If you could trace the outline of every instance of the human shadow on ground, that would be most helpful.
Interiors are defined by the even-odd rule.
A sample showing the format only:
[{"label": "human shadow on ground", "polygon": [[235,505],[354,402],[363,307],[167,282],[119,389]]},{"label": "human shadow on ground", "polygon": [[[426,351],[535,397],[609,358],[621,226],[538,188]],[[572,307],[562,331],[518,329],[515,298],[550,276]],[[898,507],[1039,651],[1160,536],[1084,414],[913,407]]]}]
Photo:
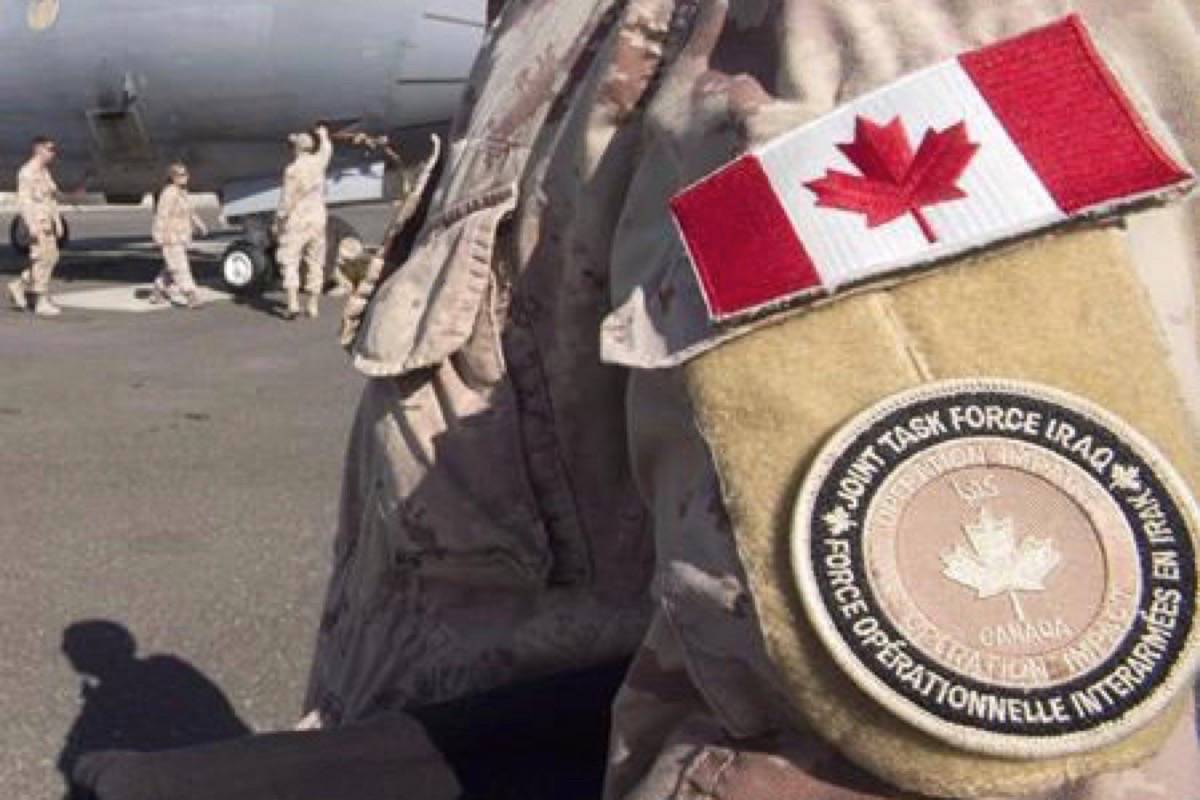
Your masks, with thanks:
[{"label": "human shadow on ground", "polygon": [[68,787],[67,797],[74,797],[70,777],[77,761],[86,753],[109,749],[156,751],[215,742],[248,735],[252,730],[241,720],[219,687],[188,662],[175,656],[159,654],[138,657],[136,639],[123,625],[107,620],[85,620],[71,624],[63,633],[62,652],[82,680],[81,693],[82,707],[67,736],[56,764]]},{"label": "human shadow on ground", "polygon": [[246,307],[254,310],[283,320],[287,319],[285,301],[274,297],[268,297],[265,292],[253,291],[242,294],[236,294],[230,299],[234,305]]}]

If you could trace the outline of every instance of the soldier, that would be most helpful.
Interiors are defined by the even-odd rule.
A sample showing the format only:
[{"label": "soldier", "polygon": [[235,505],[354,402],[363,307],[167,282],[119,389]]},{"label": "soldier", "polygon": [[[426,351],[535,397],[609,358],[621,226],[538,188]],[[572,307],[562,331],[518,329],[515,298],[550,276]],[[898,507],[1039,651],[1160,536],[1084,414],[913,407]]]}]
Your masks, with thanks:
[{"label": "soldier", "polygon": [[290,135],[289,140],[293,153],[293,160],[285,170],[279,207],[276,218],[276,231],[278,238],[277,258],[283,277],[283,284],[287,295],[286,318],[293,319],[300,313],[299,294],[301,287],[301,261],[304,266],[304,289],[308,296],[305,311],[309,317],[316,318],[319,312],[319,298],[324,284],[327,214],[324,198],[326,172],[332,156],[332,143],[326,126],[318,125],[313,133],[304,132]]},{"label": "soldier", "polygon": [[[1080,7],[1102,41],[1140,81],[1196,160],[1195,73],[1167,75],[1166,64],[1198,63],[1194,25],[1184,4],[1020,3],[650,0],[615,3],[509,3],[476,67],[423,230],[388,260],[402,268],[380,281],[363,316],[352,318],[354,364],[369,377],[348,455],[334,573],[318,640],[308,702],[325,724],[344,725],[390,708],[419,708],[541,674],[597,664],[634,648],[655,563],[651,622],[616,706],[605,797],[614,800],[709,797],[877,798],[915,794],[1125,799],[1186,794],[1200,779],[1186,666],[1177,671],[1175,711],[1107,749],[1102,725],[1085,758],[996,758],[965,746],[989,733],[935,738],[880,710],[796,615],[788,541],[796,484],[835,427],[896,387],[954,374],[1006,374],[1072,388],[1150,428],[1181,469],[1196,476],[1194,434],[1177,398],[1198,399],[1194,315],[1172,313],[1177,371],[1170,376],[1142,290],[1127,279],[1079,273],[1124,256],[1105,242],[1064,234],[1030,245],[1017,264],[999,260],[970,274],[958,267],[892,290],[881,287],[768,327],[742,318],[714,324],[669,215],[671,198],[718,167],[844,107],[885,127],[889,113],[850,107],[854,98]],[[847,153],[858,153],[881,181],[898,153],[918,153],[926,113],[959,113],[930,127],[953,134],[963,101],[916,93],[920,109],[904,113],[912,143],[870,150],[851,135],[774,156],[787,168],[771,181],[817,181]],[[1196,223],[1177,209],[1128,220],[1137,262],[1184,287],[1166,302],[1195,302]],[[696,251],[721,270],[738,246],[794,237],[774,198],[726,188],[699,229],[722,231],[717,250]],[[852,251],[873,241],[864,217],[831,207],[821,219],[833,251]],[[1078,33],[1067,27],[1058,39],[1000,63],[1044,65],[1043,79],[1085,73],[1059,59]],[[976,607],[959,584],[932,570],[928,584],[959,625]],[[768,260],[766,251],[740,266],[747,292],[801,258]],[[877,231],[924,253],[928,237],[909,215]],[[1054,548],[1026,559],[1045,580],[1043,603],[1072,583],[1054,580]],[[949,538],[914,564],[936,568],[960,552]],[[971,117],[968,142],[939,151],[967,156],[987,125]],[[471,756],[451,756],[468,790],[488,796],[486,783],[471,786]],[[942,520],[1007,524],[955,510],[951,493]],[[978,178],[1007,145],[981,144]],[[1086,325],[1084,307],[1121,308]],[[904,641],[869,663],[899,663]],[[1049,115],[1029,107],[1021,123],[1037,128]],[[752,161],[733,176],[754,186]],[[1103,302],[1080,291],[1085,284],[1113,296]],[[1004,622],[1012,611],[978,601]],[[1015,508],[1010,520],[1028,525],[1027,509]],[[891,203],[873,184],[860,193]],[[1017,166],[998,181],[1019,185]],[[941,217],[929,232],[950,235]]]},{"label": "soldier", "polygon": [[193,231],[198,231],[202,237],[208,234],[207,227],[192,208],[187,188],[189,175],[186,165],[177,161],[168,167],[168,183],[160,193],[152,230],[153,241],[162,249],[165,267],[156,278],[150,301],[154,303],[161,303],[181,292],[180,305],[196,310],[200,305],[196,284],[191,273],[187,249],[192,240]]},{"label": "soldier", "polygon": [[49,317],[60,315],[61,311],[49,298],[50,282],[53,271],[59,260],[58,240],[63,236],[64,226],[57,202],[57,187],[49,169],[56,156],[57,145],[48,137],[40,136],[32,141],[32,157],[18,172],[18,205],[21,218],[30,236],[30,265],[19,278],[7,284],[13,307],[23,310],[28,308],[28,294],[34,295],[34,311],[38,316]]},{"label": "soldier", "polygon": [[[637,654],[616,703],[604,796],[610,800],[812,798],[863,800],[920,796],[1111,800],[1188,796],[1200,782],[1200,757],[1192,705],[1194,592],[1196,511],[1187,486],[1109,415],[1113,411],[1142,428],[1194,484],[1200,471],[1185,401],[1197,402],[1193,321],[1176,329],[1175,374],[1133,266],[1142,264],[1191,288],[1197,252],[1194,218],[1170,209],[1109,226],[1032,235],[1075,212],[1018,206],[1053,193],[1031,176],[1049,151],[1083,154],[1065,171],[1088,183],[1080,209],[1168,198],[1189,180],[1120,91],[1075,20],[1018,36],[1079,7],[1104,45],[1119,55],[1196,160],[1197,39],[1185,3],[1017,3],[668,0],[509,3],[476,67],[442,177],[423,189],[428,209],[418,235],[398,235],[382,274],[361,283],[345,324],[365,387],[346,460],[334,565],[311,676],[307,722],[350,735],[367,719],[421,719],[433,735],[394,757],[453,765],[467,797],[542,797],[506,787],[480,761],[558,763],[555,743],[523,754],[513,727],[455,725],[443,736],[431,706]],[[910,571],[870,598],[849,566],[861,527],[894,523],[923,482],[937,485],[915,517],[928,535],[913,552],[874,543],[880,576]],[[1138,585],[1154,571],[1114,509],[1155,505],[1175,495],[1182,525],[1155,538],[1187,551],[1185,577],[1165,553],[1160,586]],[[922,270],[869,282],[856,260],[813,267],[824,242],[835,253],[908,254]],[[1042,698],[1040,670],[1075,632],[1105,644],[1073,651],[1054,670],[1082,670],[1074,695]],[[1090,398],[1091,406],[1036,389],[1025,400],[1004,381],[969,390],[941,379],[994,374],[1051,384]],[[1027,237],[1021,244],[966,238],[984,256],[945,261],[961,226],[978,223]],[[951,424],[989,439],[897,467],[887,456],[934,441],[952,448]],[[1074,552],[1052,524],[1026,535],[1040,515],[1055,516],[1086,541],[1123,542],[1104,557]],[[899,640],[871,599],[906,604],[925,639]],[[833,578],[814,584],[804,537],[826,532]],[[889,469],[895,478],[877,519],[864,519],[865,489]],[[1087,523],[1064,498],[1069,490],[1105,509]],[[793,512],[839,490],[846,498],[792,524]],[[843,628],[819,612],[823,587],[842,603]],[[994,475],[983,469],[994,446],[1017,472]],[[820,236],[800,238],[791,216],[816,219]],[[791,291],[820,304],[780,316]],[[883,425],[913,404],[917,391],[926,416]],[[1120,165],[1107,145],[1118,128],[1127,136]],[[973,69],[1000,79],[982,89],[962,76]],[[543,796],[589,796],[567,781]],[[1045,150],[1021,149],[1020,136],[1045,136]],[[1146,690],[1159,698],[1137,712],[1128,703]],[[958,722],[933,719],[940,706],[958,706]],[[915,708],[900,692],[925,690],[927,702]],[[996,189],[1003,202],[989,211],[978,204]],[[975,677],[974,689],[947,679],[958,671]],[[1113,434],[1082,433],[1103,418]],[[980,706],[987,724],[965,729]],[[671,198],[689,249],[676,236]],[[1155,628],[1135,644],[1140,619]],[[1127,600],[1160,598],[1157,610]],[[1036,479],[1018,465],[1045,465]]]}]

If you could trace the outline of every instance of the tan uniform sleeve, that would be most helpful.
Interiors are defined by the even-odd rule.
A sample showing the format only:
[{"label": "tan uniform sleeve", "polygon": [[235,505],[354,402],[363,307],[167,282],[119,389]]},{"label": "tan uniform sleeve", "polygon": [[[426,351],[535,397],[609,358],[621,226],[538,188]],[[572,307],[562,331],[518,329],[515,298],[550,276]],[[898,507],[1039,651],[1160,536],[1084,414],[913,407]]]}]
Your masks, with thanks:
[{"label": "tan uniform sleeve", "polygon": [[50,224],[53,228],[56,234],[61,234],[63,223],[61,213],[58,202],[58,197],[59,189],[48,169],[44,175],[45,185],[45,197],[43,198]]},{"label": "tan uniform sleeve", "polygon": [[44,231],[48,220],[45,210],[36,198],[36,190],[33,184],[34,179],[26,169],[22,169],[18,176],[18,207],[20,215],[31,235],[35,237]]},{"label": "tan uniform sleeve", "polygon": [[202,232],[207,231],[207,225],[199,214],[189,201],[188,212],[192,226],[197,230]]},{"label": "tan uniform sleeve", "polygon": [[192,197],[189,193],[186,197],[184,213],[189,227],[189,232],[195,231],[203,233],[207,231],[207,226],[194,208]]},{"label": "tan uniform sleeve", "polygon": [[[700,2],[684,55],[664,69],[657,97],[648,105],[650,135],[627,195],[622,229],[612,245],[614,306],[635,298],[655,312],[642,328],[619,318],[605,336],[642,363],[683,367],[687,401],[644,387],[671,384],[670,370],[634,374],[629,405],[634,460],[655,517],[661,612],[617,703],[607,800],[792,797],[850,800],[909,797],[899,784],[949,796],[943,776],[973,785],[972,792],[1067,800],[1132,800],[1155,795],[1184,796],[1198,779],[1191,692],[1122,750],[1063,764],[937,759],[925,740],[889,748],[866,735],[882,714],[865,701],[837,720],[833,700],[856,692],[828,663],[813,668],[838,678],[827,684],[796,677],[795,662],[817,660],[818,646],[798,633],[806,625],[785,588],[792,579],[775,559],[810,450],[850,416],[894,389],[937,378],[986,373],[1064,385],[1105,405],[1152,434],[1190,475],[1195,471],[1194,443],[1141,287],[1133,280],[1125,237],[1110,233],[1080,233],[1033,242],[973,273],[954,266],[922,283],[874,293],[732,340],[689,362],[690,332],[670,314],[685,301],[671,276],[689,268],[668,243],[674,237],[665,207],[671,194],[732,158],[903,75],[1061,16],[1073,5],[1052,0],[996,5],[927,0],[904,3],[786,0],[777,4]],[[1145,17],[1176,14],[1179,3],[1161,2],[1130,8],[1090,3],[1088,21],[1108,35],[1129,25],[1153,31]],[[709,480],[681,478],[699,457],[687,434],[672,432],[664,406],[697,415],[717,461]],[[1174,73],[1154,100],[1193,112],[1188,77]],[[838,731],[818,736],[811,719],[786,711],[785,693],[808,700]],[[1086,327],[1087,308],[1118,307],[1120,326]],[[1186,273],[1193,254],[1175,249],[1157,268]],[[1062,788],[1064,774],[1092,775]],[[1178,74],[1194,60],[1187,47]],[[748,626],[756,632],[749,642],[737,631]],[[704,506],[728,510],[731,521]],[[1169,36],[1162,49],[1179,49]]]},{"label": "tan uniform sleeve", "polygon": [[168,229],[175,197],[174,187],[166,186],[160,194],[152,226],[152,237],[155,243],[160,245],[164,243]]},{"label": "tan uniform sleeve", "polygon": [[325,128],[321,128],[318,133],[318,149],[316,153],[317,162],[323,172],[329,168],[333,154],[333,144],[330,136],[328,132]]}]

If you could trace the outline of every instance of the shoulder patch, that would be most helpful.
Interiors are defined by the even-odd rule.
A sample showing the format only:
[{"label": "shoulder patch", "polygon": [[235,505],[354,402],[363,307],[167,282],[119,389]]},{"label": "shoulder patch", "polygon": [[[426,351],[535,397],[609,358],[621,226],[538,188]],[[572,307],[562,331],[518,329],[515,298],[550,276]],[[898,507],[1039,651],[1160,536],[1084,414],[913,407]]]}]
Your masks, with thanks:
[{"label": "shoulder patch", "polygon": [[924,69],[857,99],[741,157],[674,196],[670,205],[712,321],[729,321],[820,298],[868,281],[886,278],[1080,217],[1102,216],[1182,193],[1194,178],[1170,153],[1099,55],[1079,17],[1073,17]]},{"label": "shoulder patch", "polygon": [[1185,483],[1151,444],[1124,422],[1081,398],[1033,384],[985,379],[934,383],[890,398],[857,416],[822,450],[802,485],[795,510],[792,547],[794,571],[806,612],[835,661],[868,695],[910,724],[961,749],[1004,757],[1048,757],[1088,751],[1114,742],[1145,723],[1191,682],[1200,652],[1195,616],[1197,591],[1196,504]]}]

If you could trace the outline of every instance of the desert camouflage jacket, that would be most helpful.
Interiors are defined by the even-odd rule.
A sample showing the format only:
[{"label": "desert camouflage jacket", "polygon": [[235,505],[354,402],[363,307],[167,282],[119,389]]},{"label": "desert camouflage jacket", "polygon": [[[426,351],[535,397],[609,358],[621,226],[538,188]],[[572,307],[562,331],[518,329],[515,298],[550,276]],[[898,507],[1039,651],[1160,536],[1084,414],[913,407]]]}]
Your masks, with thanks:
[{"label": "desert camouflage jacket", "polygon": [[332,144],[327,135],[320,138],[316,152],[298,154],[285,170],[278,212],[279,218],[287,220],[287,228],[298,230],[302,227],[325,224],[326,212],[324,192],[326,175],[332,156]]},{"label": "desert camouflage jacket", "polygon": [[[423,230],[370,300],[352,350],[356,366],[370,377],[350,445],[331,583],[310,684],[309,705],[334,725],[383,708],[420,704],[639,651],[617,707],[607,794],[613,799],[798,797],[855,798],[899,796],[784,718],[708,451],[696,431],[675,365],[715,342],[683,313],[667,261],[675,245],[666,202],[673,193],[753,146],[915,69],[1078,9],[1143,84],[1195,162],[1200,152],[1194,89],[1200,75],[1194,20],[1182,2],[1078,3],[1050,0],[993,3],[926,0],[886,3],[832,0],[511,0],[477,63]],[[1149,286],[1173,341],[1176,367],[1197,398],[1194,272],[1198,228],[1194,211],[1150,213],[1134,223],[1132,235],[1157,271]],[[1078,784],[1055,798],[1173,798],[1200,784],[1200,758],[1189,720],[1154,763]]]},{"label": "desert camouflage jacket", "polygon": [[23,166],[18,174],[18,204],[20,213],[30,231],[52,232],[59,217],[57,198],[58,188],[49,170],[38,166],[32,161]]},{"label": "desert camouflage jacket", "polygon": [[152,231],[155,242],[163,246],[187,244],[192,241],[194,228],[202,227],[200,221],[192,209],[190,198],[187,190],[169,184],[161,192],[158,201]]}]

